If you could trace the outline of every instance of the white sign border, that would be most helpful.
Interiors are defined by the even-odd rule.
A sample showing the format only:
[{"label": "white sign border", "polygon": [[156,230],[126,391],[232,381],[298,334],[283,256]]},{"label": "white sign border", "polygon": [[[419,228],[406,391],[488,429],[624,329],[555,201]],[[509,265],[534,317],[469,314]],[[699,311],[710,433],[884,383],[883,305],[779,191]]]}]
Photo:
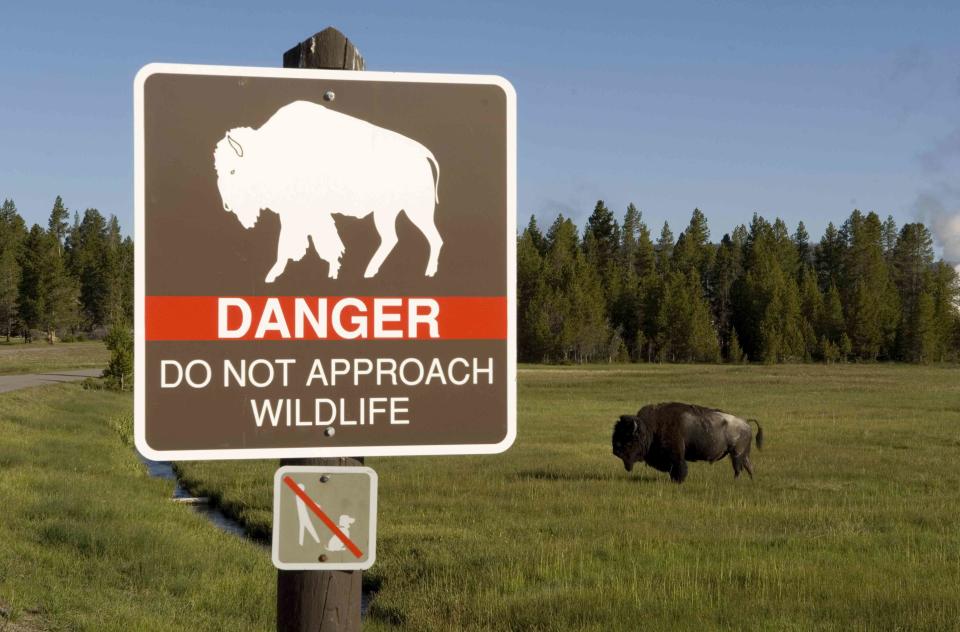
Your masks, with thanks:
[{"label": "white sign border", "polygon": [[[282,570],[367,570],[375,563],[376,555],[378,474],[371,468],[359,466],[282,466],[275,472],[274,485],[272,544],[272,560],[275,567]],[[291,473],[339,474],[357,473],[366,474],[370,477],[370,519],[368,541],[368,557],[362,562],[338,562],[284,563],[279,560],[279,534],[280,496],[284,488],[282,481],[284,474]]]},{"label": "white sign border", "polygon": [[[160,461],[195,460],[216,460],[385,456],[454,455],[496,454],[506,451],[516,440],[516,388],[517,372],[516,343],[516,237],[517,227],[516,204],[517,144],[516,91],[507,79],[494,75],[477,75],[364,71],[294,69],[152,63],[141,68],[134,80],[134,132],[135,340],[134,438],[137,450],[147,458]],[[143,91],[146,80],[154,74],[169,74],[321,80],[494,85],[504,90],[507,111],[506,132],[507,139],[506,174],[507,219],[506,223],[507,271],[507,433],[500,442],[493,444],[465,444],[333,447],[249,448],[182,450],[155,450],[148,445],[145,435],[146,398],[145,357],[145,247],[144,130]]]}]

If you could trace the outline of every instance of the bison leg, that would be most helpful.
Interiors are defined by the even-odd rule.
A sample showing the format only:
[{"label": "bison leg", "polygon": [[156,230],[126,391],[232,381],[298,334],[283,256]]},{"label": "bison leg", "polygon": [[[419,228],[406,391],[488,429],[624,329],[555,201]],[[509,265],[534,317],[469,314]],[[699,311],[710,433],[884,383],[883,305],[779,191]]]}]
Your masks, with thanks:
[{"label": "bison leg", "polygon": [[750,460],[749,455],[745,455],[743,461],[743,465],[749,475],[752,480],[753,478],[753,469],[752,464]]},{"label": "bison leg", "polygon": [[339,236],[334,220],[330,214],[322,214],[313,220],[313,225],[310,234],[315,249],[322,260],[328,263],[328,276],[332,279],[337,279],[340,266],[340,260],[345,248],[343,243]]},{"label": "bison leg", "polygon": [[432,204],[430,209],[420,213],[407,211],[407,215],[417,228],[423,233],[429,244],[430,249],[428,262],[425,275],[431,277],[436,274],[438,266],[438,260],[443,241],[435,225]]},{"label": "bison leg", "polygon": [[681,458],[679,461],[675,461],[671,466],[670,471],[670,476],[673,481],[677,483],[682,483],[687,476],[688,470],[688,466],[685,460]]},{"label": "bison leg", "polygon": [[280,274],[284,271],[287,262],[286,258],[282,260],[278,259],[273,266],[272,266],[265,279],[265,283],[273,283]]},{"label": "bison leg", "polygon": [[297,230],[291,230],[282,226],[278,242],[277,259],[265,278],[265,282],[270,283],[274,282],[279,275],[282,274],[289,260],[299,261],[306,252],[309,244],[305,233]]},{"label": "bison leg", "polygon": [[734,477],[738,478],[740,474],[743,467],[743,464],[736,454],[732,453],[731,452],[730,457],[734,472]]},{"label": "bison leg", "polygon": [[397,243],[396,226],[396,221],[397,213],[374,212],[375,225],[380,236],[381,242],[378,248],[369,262],[364,275],[365,278],[370,278],[376,275],[385,259],[390,253]]},{"label": "bison leg", "polygon": [[685,456],[685,443],[681,440],[678,444],[671,447],[669,455],[669,460],[670,466],[669,473],[671,478],[674,482],[681,483],[686,479],[688,468]]}]

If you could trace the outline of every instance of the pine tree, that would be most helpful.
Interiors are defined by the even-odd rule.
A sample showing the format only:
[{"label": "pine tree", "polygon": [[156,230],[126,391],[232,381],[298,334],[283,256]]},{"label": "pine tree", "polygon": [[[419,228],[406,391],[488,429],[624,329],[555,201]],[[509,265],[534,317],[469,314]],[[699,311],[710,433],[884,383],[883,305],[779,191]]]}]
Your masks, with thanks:
[{"label": "pine tree", "polygon": [[773,281],[770,287],[769,301],[761,323],[763,349],[761,359],[766,362],[796,361],[805,359],[807,354],[804,324],[800,310],[799,294],[795,280],[781,271],[774,274]]},{"label": "pine tree", "polygon": [[560,215],[547,233],[548,251],[543,261],[544,279],[544,296],[543,303],[546,316],[545,330],[549,332],[549,357],[554,360],[584,362],[604,357],[610,338],[609,324],[606,317],[602,287],[595,269],[587,261],[584,251],[580,246],[576,228],[570,220]]},{"label": "pine tree", "polygon": [[703,293],[699,273],[695,269],[686,275],[686,285],[690,307],[690,329],[688,341],[688,356],[691,361],[704,362],[717,362],[721,359],[719,342],[716,330],[712,321],[709,303]]},{"label": "pine tree", "polygon": [[8,342],[18,319],[19,303],[19,288],[22,272],[20,261],[23,243],[26,237],[26,229],[13,201],[6,198],[0,208],[0,330]]},{"label": "pine tree", "polygon": [[634,260],[634,266],[637,276],[641,281],[651,275],[655,275],[657,268],[657,253],[652,241],[650,232],[646,224],[642,220],[639,224],[638,235],[637,248]]},{"label": "pine tree", "polygon": [[73,215],[73,221],[71,225],[68,229],[64,241],[65,259],[68,270],[75,278],[79,278],[79,274],[78,270],[80,266],[78,259],[79,249],[77,241],[81,236],[79,213],[75,211]]},{"label": "pine tree", "polygon": [[48,231],[56,242],[59,256],[63,256],[63,250],[69,226],[67,220],[69,213],[63,202],[59,194],[56,198],[48,220]]},{"label": "pine tree", "polygon": [[120,270],[122,293],[121,299],[123,315],[123,320],[128,323],[133,322],[134,316],[134,283],[135,263],[134,242],[128,235],[121,243],[120,250]]},{"label": "pine tree", "polygon": [[[636,246],[633,258],[633,275],[626,275],[627,281],[624,285],[624,291],[629,294],[629,304],[621,304],[619,307],[624,315],[628,309],[633,311],[632,317],[623,319],[625,336],[628,340],[628,348],[632,357],[639,360],[651,361],[655,344],[657,328],[656,322],[657,306],[656,288],[659,283],[657,272],[657,254],[651,239],[649,228],[638,213]],[[630,342],[631,332],[634,328],[632,344]]]},{"label": "pine tree", "polygon": [[615,303],[620,294],[620,285],[621,279],[617,269],[620,246],[620,229],[611,211],[607,208],[602,200],[598,200],[584,231],[583,250],[587,264],[592,267],[599,280],[604,309],[607,318],[611,318]]},{"label": "pine tree", "polygon": [[802,269],[800,283],[801,323],[806,350],[807,359],[818,356],[822,348],[820,339],[824,333],[820,328],[823,321],[824,301],[818,285],[815,272],[811,266],[807,265]]},{"label": "pine tree", "polygon": [[580,325],[572,305],[570,294],[570,288],[574,282],[577,264],[576,260],[580,256],[579,241],[575,226],[561,214],[556,219],[547,232],[547,253],[543,260],[543,270],[544,288],[543,300],[544,312],[547,317],[546,327],[549,344],[545,351],[548,358],[555,361],[570,361],[573,351],[575,334]]},{"label": "pine tree", "polygon": [[108,254],[109,242],[107,221],[99,211],[91,208],[86,210],[78,226],[70,232],[70,248],[68,257],[73,275],[79,280],[81,308],[87,330],[104,326],[110,323],[111,297],[111,287],[113,283],[114,273],[111,260]]},{"label": "pine tree", "polygon": [[[584,232],[584,249],[588,256],[595,265],[598,271],[604,271],[614,259],[619,246],[618,241],[618,228],[612,212],[607,208],[602,200],[598,200],[592,213],[588,219],[587,227]],[[587,249],[588,238],[590,245]]]},{"label": "pine tree", "polygon": [[856,209],[845,223],[841,233],[848,245],[844,256],[841,292],[846,307],[847,327],[854,353],[859,359],[874,360],[882,357],[890,358],[895,355],[896,332],[901,316],[900,301],[882,249],[882,225],[876,213],[870,212],[866,216]]},{"label": "pine tree", "polygon": [[64,327],[69,327],[75,324],[77,312],[77,290],[75,282],[68,274],[54,233],[45,231],[35,223],[24,243],[23,272],[20,284],[20,305],[21,315],[28,327],[43,331],[48,342],[55,342],[57,329]]},{"label": "pine tree", "polygon": [[543,261],[537,245],[538,233],[535,222],[531,217],[531,223],[523,232],[518,241],[517,252],[518,336],[518,355],[521,360],[533,362],[543,361],[547,354],[549,344],[548,335],[548,327],[544,310],[544,288]]},{"label": "pine tree", "polygon": [[800,275],[800,266],[797,246],[790,234],[786,224],[781,218],[777,217],[771,226],[771,231],[775,252],[775,256],[781,268],[786,276],[798,282]]},{"label": "pine tree", "polygon": [[642,315],[640,322],[640,326],[645,347],[640,352],[641,357],[648,362],[652,362],[658,359],[663,359],[663,355],[660,350],[662,343],[662,337],[660,316],[665,291],[663,278],[654,272],[640,279],[638,292]]},{"label": "pine tree", "polygon": [[133,339],[132,332],[129,326],[123,323],[117,322],[110,329],[104,341],[111,354],[108,365],[102,375],[110,387],[116,390],[125,390],[132,389],[133,368]]},{"label": "pine tree", "polygon": [[703,296],[699,275],[695,269],[686,273],[675,271],[668,273],[664,283],[664,292],[659,317],[660,333],[660,350],[661,358],[669,361],[700,362],[716,362],[719,358],[719,343],[711,320],[709,304]]},{"label": "pine tree", "polygon": [[746,247],[749,236],[748,228],[743,224],[738,224],[731,233],[731,242],[743,252]]},{"label": "pine tree", "polygon": [[547,246],[546,239],[539,227],[535,216],[532,214],[525,230],[538,253],[542,257],[546,254]]},{"label": "pine tree", "polygon": [[739,364],[744,362],[746,358],[740,345],[738,336],[735,329],[731,329],[729,340],[727,359],[729,363]]},{"label": "pine tree", "polygon": [[829,341],[835,344],[839,344],[841,336],[845,334],[846,321],[844,315],[841,297],[838,289],[836,283],[831,282],[825,295],[819,328],[821,335],[826,337]]},{"label": "pine tree", "polygon": [[582,252],[578,250],[575,256],[573,282],[568,291],[571,301],[572,312],[575,316],[573,356],[578,362],[587,362],[605,357],[611,337],[611,333],[604,302],[604,290],[600,277],[593,266],[589,264]]},{"label": "pine tree", "polygon": [[842,263],[846,246],[842,237],[832,222],[826,228],[823,236],[814,251],[815,264],[821,289],[825,291],[833,283],[839,284],[842,273]]},{"label": "pine tree", "polygon": [[641,218],[638,222],[636,251],[634,255],[633,264],[634,271],[633,300],[634,318],[625,326],[636,327],[633,344],[630,351],[634,359],[652,361],[657,331],[657,310],[659,279],[657,272],[657,256],[648,226]]},{"label": "pine tree", "polygon": [[[786,226],[777,230],[762,217],[755,213],[745,244],[745,275],[736,285],[734,290],[736,315],[734,324],[741,335],[741,342],[750,357],[766,362],[801,359],[807,355],[800,306],[799,293],[795,279],[782,261],[784,246],[782,233]],[[791,249],[793,243],[786,237]]]},{"label": "pine tree", "polygon": [[882,235],[881,240],[884,257],[889,260],[893,258],[894,252],[898,238],[898,233],[896,223],[890,214],[882,225]]},{"label": "pine tree", "polygon": [[937,357],[939,348],[939,339],[936,325],[934,300],[930,292],[926,290],[921,290],[915,301],[908,309],[904,316],[905,339],[903,343],[903,360],[919,363],[928,363]]},{"label": "pine tree", "polygon": [[106,287],[103,310],[105,315],[104,323],[109,325],[126,322],[126,315],[124,311],[124,288],[126,284],[122,246],[123,241],[117,216],[111,215],[107,223],[104,247],[103,264]]},{"label": "pine tree", "polygon": [[884,334],[880,320],[880,307],[868,284],[863,279],[857,279],[854,283],[854,289],[848,301],[849,309],[847,324],[853,351],[858,358],[868,360],[876,360],[881,352]]},{"label": "pine tree", "polygon": [[[610,316],[610,326],[619,342],[623,347],[624,355],[629,359],[637,359],[642,355],[640,350],[642,335],[641,327],[642,311],[640,301],[640,286],[636,266],[636,260],[639,250],[642,232],[646,232],[646,238],[649,243],[649,233],[642,221],[642,216],[632,203],[626,211],[620,236],[620,243],[616,267],[618,277],[617,294],[614,298]],[[610,353],[611,357],[621,355],[618,349]],[[618,346],[612,340],[611,347]]]},{"label": "pine tree", "polygon": [[903,226],[892,250],[892,259],[894,279],[898,287],[902,301],[906,304],[913,304],[923,288],[925,275],[934,262],[934,254],[932,244],[932,238],[928,229],[922,223],[908,223]]},{"label": "pine tree", "polygon": [[714,251],[709,241],[709,230],[705,216],[699,208],[695,208],[692,214],[690,222],[686,229],[678,238],[672,254],[672,269],[686,273],[692,270],[696,270],[703,281],[709,281],[709,272],[713,259]]},{"label": "pine tree", "polygon": [[704,256],[703,250],[709,243],[710,232],[708,226],[707,220],[704,214],[699,208],[695,208],[692,213],[690,221],[685,232],[692,243],[696,247],[696,251],[699,256]]},{"label": "pine tree", "polygon": [[794,234],[793,239],[796,249],[797,259],[801,272],[808,266],[812,266],[814,262],[813,257],[813,252],[809,242],[809,235],[803,221],[800,221]]},{"label": "pine tree", "polygon": [[674,237],[667,221],[665,221],[655,247],[657,259],[657,270],[661,277],[665,275],[670,269],[674,246]]},{"label": "pine tree", "polygon": [[[897,347],[899,359],[914,362],[929,361],[936,352],[937,345],[933,321],[933,299],[928,287],[931,282],[930,276],[934,255],[930,233],[921,223],[908,223],[903,226],[889,257],[892,263],[894,281],[898,289],[901,307],[901,312],[897,333]],[[920,306],[921,296],[925,296],[924,305]]]},{"label": "pine tree", "polygon": [[838,344],[840,361],[848,362],[853,351],[853,346],[850,338],[846,332],[845,332],[840,335],[840,340]]},{"label": "pine tree", "polygon": [[714,321],[721,341],[721,347],[726,351],[728,358],[732,352],[729,348],[733,343],[735,337],[732,326],[733,314],[733,289],[736,282],[743,275],[742,254],[742,247],[737,245],[729,235],[724,235],[718,248],[711,271],[711,292],[710,297]]},{"label": "pine tree", "polygon": [[633,203],[629,203],[624,216],[621,233],[620,254],[621,265],[626,266],[633,266],[637,253],[640,234],[640,229],[642,222],[642,216],[640,212]]},{"label": "pine tree", "polygon": [[936,338],[935,352],[931,359],[935,361],[960,360],[960,280],[956,269],[940,260],[933,264],[929,279],[930,294],[933,302],[933,326]]}]

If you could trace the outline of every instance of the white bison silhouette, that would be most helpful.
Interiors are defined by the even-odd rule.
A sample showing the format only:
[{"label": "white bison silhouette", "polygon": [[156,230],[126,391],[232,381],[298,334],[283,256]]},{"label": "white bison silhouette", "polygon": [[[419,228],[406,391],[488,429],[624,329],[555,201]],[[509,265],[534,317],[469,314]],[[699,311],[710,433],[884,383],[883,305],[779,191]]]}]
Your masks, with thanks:
[{"label": "white bison silhouette", "polygon": [[[281,224],[276,261],[264,280],[271,284],[284,270],[288,261],[299,261],[309,249],[309,238],[321,259],[329,264],[329,278],[337,279],[344,248],[331,214],[362,218],[372,213],[381,243],[366,267],[364,278],[374,277],[396,244],[396,217],[402,209],[428,240],[430,251],[425,276],[435,275],[442,241],[434,222],[434,212],[438,199],[439,166],[431,151],[413,139],[311,102],[297,101],[280,108],[257,130],[247,127],[231,128],[215,147],[214,162],[224,209],[234,213],[246,229],[254,227],[262,210],[271,210],[279,215]],[[437,171],[435,181],[431,165]]]}]

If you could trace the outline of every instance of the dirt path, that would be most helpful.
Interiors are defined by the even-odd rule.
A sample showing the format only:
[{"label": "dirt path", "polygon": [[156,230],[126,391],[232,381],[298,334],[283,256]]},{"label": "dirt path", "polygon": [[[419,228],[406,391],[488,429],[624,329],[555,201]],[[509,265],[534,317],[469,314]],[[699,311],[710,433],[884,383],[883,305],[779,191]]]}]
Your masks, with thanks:
[{"label": "dirt path", "polygon": [[59,370],[43,373],[0,376],[0,393],[31,387],[55,383],[69,382],[83,379],[87,377],[96,377],[102,374],[103,370],[98,368],[91,369]]}]

